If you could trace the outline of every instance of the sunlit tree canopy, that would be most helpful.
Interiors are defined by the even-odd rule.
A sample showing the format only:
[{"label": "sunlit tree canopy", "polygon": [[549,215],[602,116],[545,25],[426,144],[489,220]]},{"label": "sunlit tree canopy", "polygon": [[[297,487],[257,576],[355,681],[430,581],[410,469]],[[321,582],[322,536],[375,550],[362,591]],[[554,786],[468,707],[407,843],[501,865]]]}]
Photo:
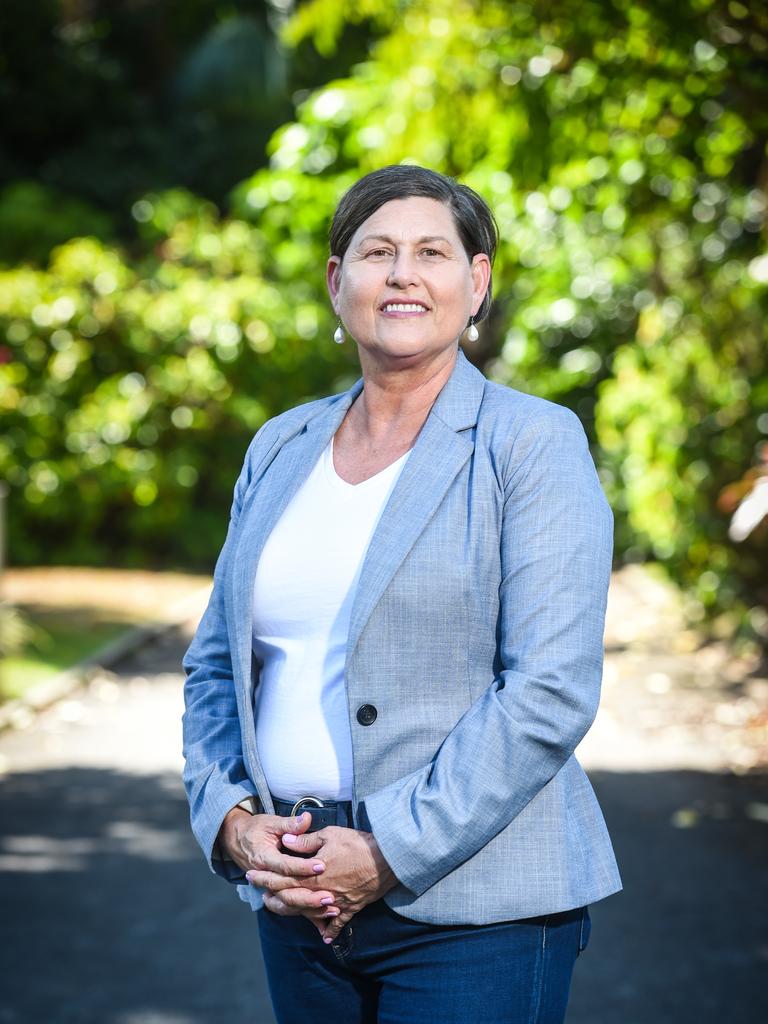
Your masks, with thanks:
[{"label": "sunlit tree canopy", "polygon": [[[292,93],[293,115],[272,134],[262,163],[217,206],[188,188],[139,190],[112,221],[130,218],[127,235],[94,216],[93,229],[57,235],[48,218],[51,251],[17,262],[29,241],[8,249],[0,284],[0,312],[6,328],[0,399],[7,427],[0,448],[0,470],[29,505],[24,517],[14,512],[12,539],[21,561],[74,551],[82,560],[143,555],[202,566],[221,542],[221,509],[249,437],[265,418],[298,401],[340,389],[358,375],[353,353],[332,344],[333,321],[324,286],[328,222],[340,194],[363,173],[389,163],[413,161],[457,177],[479,191],[493,207],[502,237],[494,272],[495,304],[470,357],[491,377],[574,408],[589,432],[602,480],[616,514],[618,558],[659,560],[688,591],[691,617],[738,611],[752,630],[766,633],[768,525],[763,520],[741,541],[728,534],[731,514],[762,473],[761,446],[768,438],[768,361],[764,331],[767,302],[768,86],[768,11],[732,0],[532,2],[314,0],[271,22],[283,40],[270,77],[277,90],[294,76],[297,56],[344,72]],[[223,27],[189,57],[177,81],[189,100],[228,85],[215,60],[229,38]],[[359,61],[343,66],[345,49],[363,38]],[[12,221],[14,206],[0,199],[0,222]],[[254,103],[251,78],[240,103]]]}]

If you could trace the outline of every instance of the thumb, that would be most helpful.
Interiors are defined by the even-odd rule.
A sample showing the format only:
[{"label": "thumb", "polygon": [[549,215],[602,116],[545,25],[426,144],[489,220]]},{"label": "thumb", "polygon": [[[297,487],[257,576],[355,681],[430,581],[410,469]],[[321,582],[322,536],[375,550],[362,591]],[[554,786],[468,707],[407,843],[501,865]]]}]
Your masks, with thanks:
[{"label": "thumb", "polygon": [[324,845],[326,840],[322,838],[320,833],[303,834],[299,835],[290,833],[282,836],[282,845],[293,853],[310,854],[317,853]]},{"label": "thumb", "polygon": [[281,835],[288,832],[298,834],[305,832],[311,825],[311,815],[307,812],[303,812],[297,816],[283,817],[277,818],[278,824],[276,830],[277,834]]}]

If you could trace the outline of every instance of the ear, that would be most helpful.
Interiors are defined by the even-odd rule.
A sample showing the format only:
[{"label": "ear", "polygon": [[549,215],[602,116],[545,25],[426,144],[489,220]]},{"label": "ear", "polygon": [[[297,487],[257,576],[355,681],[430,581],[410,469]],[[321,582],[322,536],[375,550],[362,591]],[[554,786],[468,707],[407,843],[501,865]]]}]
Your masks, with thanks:
[{"label": "ear", "polygon": [[328,259],[326,273],[326,282],[332,305],[334,312],[338,314],[338,296],[340,288],[341,268],[341,258],[337,256],[332,256]]},{"label": "ear", "polygon": [[481,305],[487,291],[491,275],[491,266],[489,257],[485,253],[475,254],[472,261],[471,270],[473,285],[472,310],[472,317],[476,314]]}]

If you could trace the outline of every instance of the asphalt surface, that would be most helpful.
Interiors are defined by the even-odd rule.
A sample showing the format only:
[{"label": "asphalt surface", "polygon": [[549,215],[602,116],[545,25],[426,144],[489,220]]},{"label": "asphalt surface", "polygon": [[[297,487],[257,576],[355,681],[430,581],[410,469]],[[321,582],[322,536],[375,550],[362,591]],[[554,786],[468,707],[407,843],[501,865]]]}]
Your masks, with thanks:
[{"label": "asphalt surface", "polygon": [[[210,874],[189,831],[186,803],[180,781],[181,654],[187,641],[179,631],[153,643],[84,694],[52,708],[24,729],[0,736],[0,1024],[272,1024],[261,960],[254,917],[225,883]],[[568,1024],[761,1024],[768,1019],[768,872],[766,868],[768,789],[764,776],[742,777],[714,770],[662,769],[659,754],[613,768],[610,752],[602,758],[597,744],[585,759],[614,840],[626,891],[592,907],[592,941],[576,964]],[[623,747],[614,730],[610,750]]]}]

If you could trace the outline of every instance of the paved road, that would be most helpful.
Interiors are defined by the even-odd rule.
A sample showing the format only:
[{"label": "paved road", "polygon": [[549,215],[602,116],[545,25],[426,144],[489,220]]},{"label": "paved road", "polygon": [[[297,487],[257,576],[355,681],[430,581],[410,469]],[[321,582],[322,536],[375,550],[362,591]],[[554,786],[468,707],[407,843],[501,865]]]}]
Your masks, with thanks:
[{"label": "paved road", "polygon": [[[105,679],[87,695],[58,705],[25,730],[0,737],[0,975],[0,1024],[272,1024],[253,917],[224,883],[210,875],[188,831],[186,805],[179,779],[182,634],[171,634],[130,660],[115,679]],[[757,1024],[768,1019],[768,954],[766,852],[768,789],[765,782],[702,769],[664,768],[665,758],[656,752],[643,770],[639,736],[622,736],[606,711],[606,740],[585,745],[585,757],[612,832],[624,879],[626,892],[593,907],[593,938],[577,965],[568,1024]],[[622,748],[636,751],[631,759],[614,756]]]}]

